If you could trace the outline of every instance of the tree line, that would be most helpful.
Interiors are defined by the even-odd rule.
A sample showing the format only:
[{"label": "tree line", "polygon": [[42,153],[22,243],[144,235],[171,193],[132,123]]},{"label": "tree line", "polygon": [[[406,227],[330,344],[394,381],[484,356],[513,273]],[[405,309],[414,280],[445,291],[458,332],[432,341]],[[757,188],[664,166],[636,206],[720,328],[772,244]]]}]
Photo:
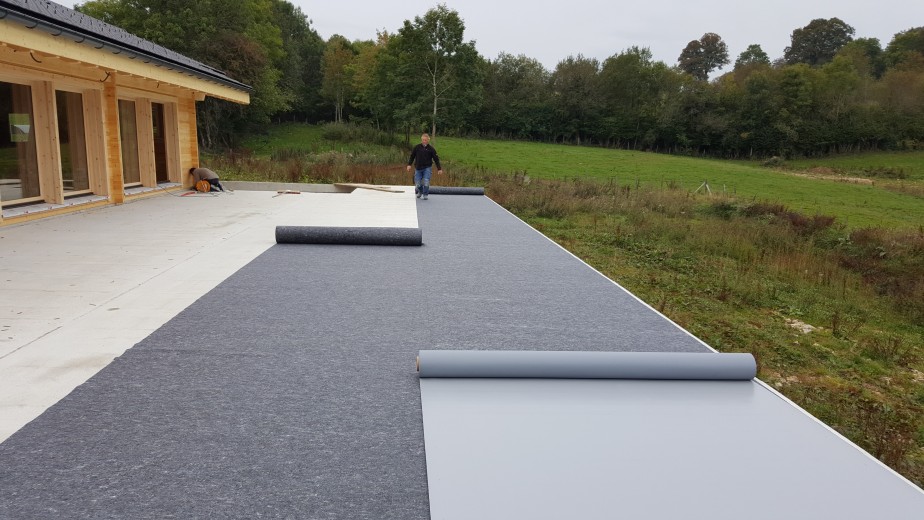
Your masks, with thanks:
[{"label": "tree line", "polygon": [[877,38],[855,38],[855,29],[838,18],[811,20],[806,26],[794,29],[784,55],[773,61],[756,43],[738,54],[730,71],[709,79],[718,70],[732,63],[727,46],[719,34],[707,33],[682,49],[674,66],[655,60],[647,48],[634,45],[602,61],[580,55],[565,57],[550,71],[532,57],[502,53],[494,59],[483,58],[465,37],[465,24],[459,13],[441,4],[406,22],[394,32],[378,32],[374,39],[351,41],[336,34],[324,41],[301,10],[284,0],[90,0],[77,9],[215,67],[254,87],[251,106],[242,107],[211,98],[200,104],[200,135],[206,147],[232,146],[237,137],[274,121],[327,121],[364,123],[407,136],[422,131],[612,146],[631,149],[730,157],[810,155],[873,149],[924,148],[924,26],[897,33],[885,47]]}]

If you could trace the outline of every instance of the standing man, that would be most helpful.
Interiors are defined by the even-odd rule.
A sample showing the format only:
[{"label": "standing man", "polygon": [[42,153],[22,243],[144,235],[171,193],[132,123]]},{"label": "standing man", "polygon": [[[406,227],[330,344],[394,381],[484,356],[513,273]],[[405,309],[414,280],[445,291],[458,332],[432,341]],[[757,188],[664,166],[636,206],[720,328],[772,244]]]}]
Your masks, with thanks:
[{"label": "standing man", "polygon": [[428,134],[424,133],[421,137],[421,143],[415,146],[411,152],[406,171],[410,172],[412,163],[414,166],[414,171],[415,193],[418,198],[428,199],[429,188],[432,171],[432,163],[436,164],[438,174],[442,174],[442,170],[437,152],[433,147],[429,145],[430,138]]}]

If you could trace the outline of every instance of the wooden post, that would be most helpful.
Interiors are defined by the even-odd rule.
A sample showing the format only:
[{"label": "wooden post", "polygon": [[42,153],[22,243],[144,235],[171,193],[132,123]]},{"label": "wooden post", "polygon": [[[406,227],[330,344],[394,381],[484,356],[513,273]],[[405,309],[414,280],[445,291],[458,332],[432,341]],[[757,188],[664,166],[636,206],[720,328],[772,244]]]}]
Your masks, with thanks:
[{"label": "wooden post", "polygon": [[180,151],[180,161],[181,165],[180,178],[183,186],[188,187],[192,186],[192,177],[187,173],[190,168],[199,166],[199,156],[197,138],[196,99],[191,96],[186,98],[180,98],[178,105],[178,136]]},{"label": "wooden post", "polygon": [[55,97],[53,86],[50,81],[33,82],[33,106],[39,178],[42,196],[46,202],[57,204],[63,204],[63,190]]},{"label": "wooden post", "polygon": [[118,101],[116,87],[116,75],[115,71],[110,71],[110,76],[104,83],[103,101],[104,123],[104,129],[108,183],[108,189],[110,201],[117,204],[124,203],[124,185],[122,167],[122,159],[119,126],[119,118]]}]

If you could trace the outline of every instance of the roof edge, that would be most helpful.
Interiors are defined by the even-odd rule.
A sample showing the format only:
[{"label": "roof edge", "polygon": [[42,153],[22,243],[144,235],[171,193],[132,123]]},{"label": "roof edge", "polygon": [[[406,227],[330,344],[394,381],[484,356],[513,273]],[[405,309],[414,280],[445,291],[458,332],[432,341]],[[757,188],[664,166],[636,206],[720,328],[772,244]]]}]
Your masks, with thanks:
[{"label": "roof edge", "polygon": [[30,29],[36,29],[55,37],[64,36],[70,37],[74,42],[87,45],[100,50],[105,50],[115,54],[121,54],[133,59],[138,59],[156,66],[178,71],[248,93],[254,92],[253,87],[232,79],[216,69],[205,64],[200,64],[205,68],[215,70],[216,74],[211,74],[206,71],[196,69],[161,56],[156,55],[109,39],[45,19],[30,12],[23,12],[5,2],[0,4],[0,20],[7,19],[20,24]]}]

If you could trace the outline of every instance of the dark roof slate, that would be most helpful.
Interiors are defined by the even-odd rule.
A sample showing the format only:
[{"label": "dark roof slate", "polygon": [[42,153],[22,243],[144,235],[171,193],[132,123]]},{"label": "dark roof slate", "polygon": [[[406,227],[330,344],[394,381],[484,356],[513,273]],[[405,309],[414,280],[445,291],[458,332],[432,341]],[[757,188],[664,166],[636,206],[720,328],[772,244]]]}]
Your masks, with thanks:
[{"label": "dark roof slate", "polygon": [[176,70],[243,91],[252,92],[251,87],[233,79],[220,70],[192,59],[186,56],[144,39],[115,26],[47,0],[0,0],[0,19],[8,19],[30,28],[42,30],[58,37],[63,37],[98,48],[104,48],[115,54],[125,54],[133,58],[139,58],[154,65]]}]

